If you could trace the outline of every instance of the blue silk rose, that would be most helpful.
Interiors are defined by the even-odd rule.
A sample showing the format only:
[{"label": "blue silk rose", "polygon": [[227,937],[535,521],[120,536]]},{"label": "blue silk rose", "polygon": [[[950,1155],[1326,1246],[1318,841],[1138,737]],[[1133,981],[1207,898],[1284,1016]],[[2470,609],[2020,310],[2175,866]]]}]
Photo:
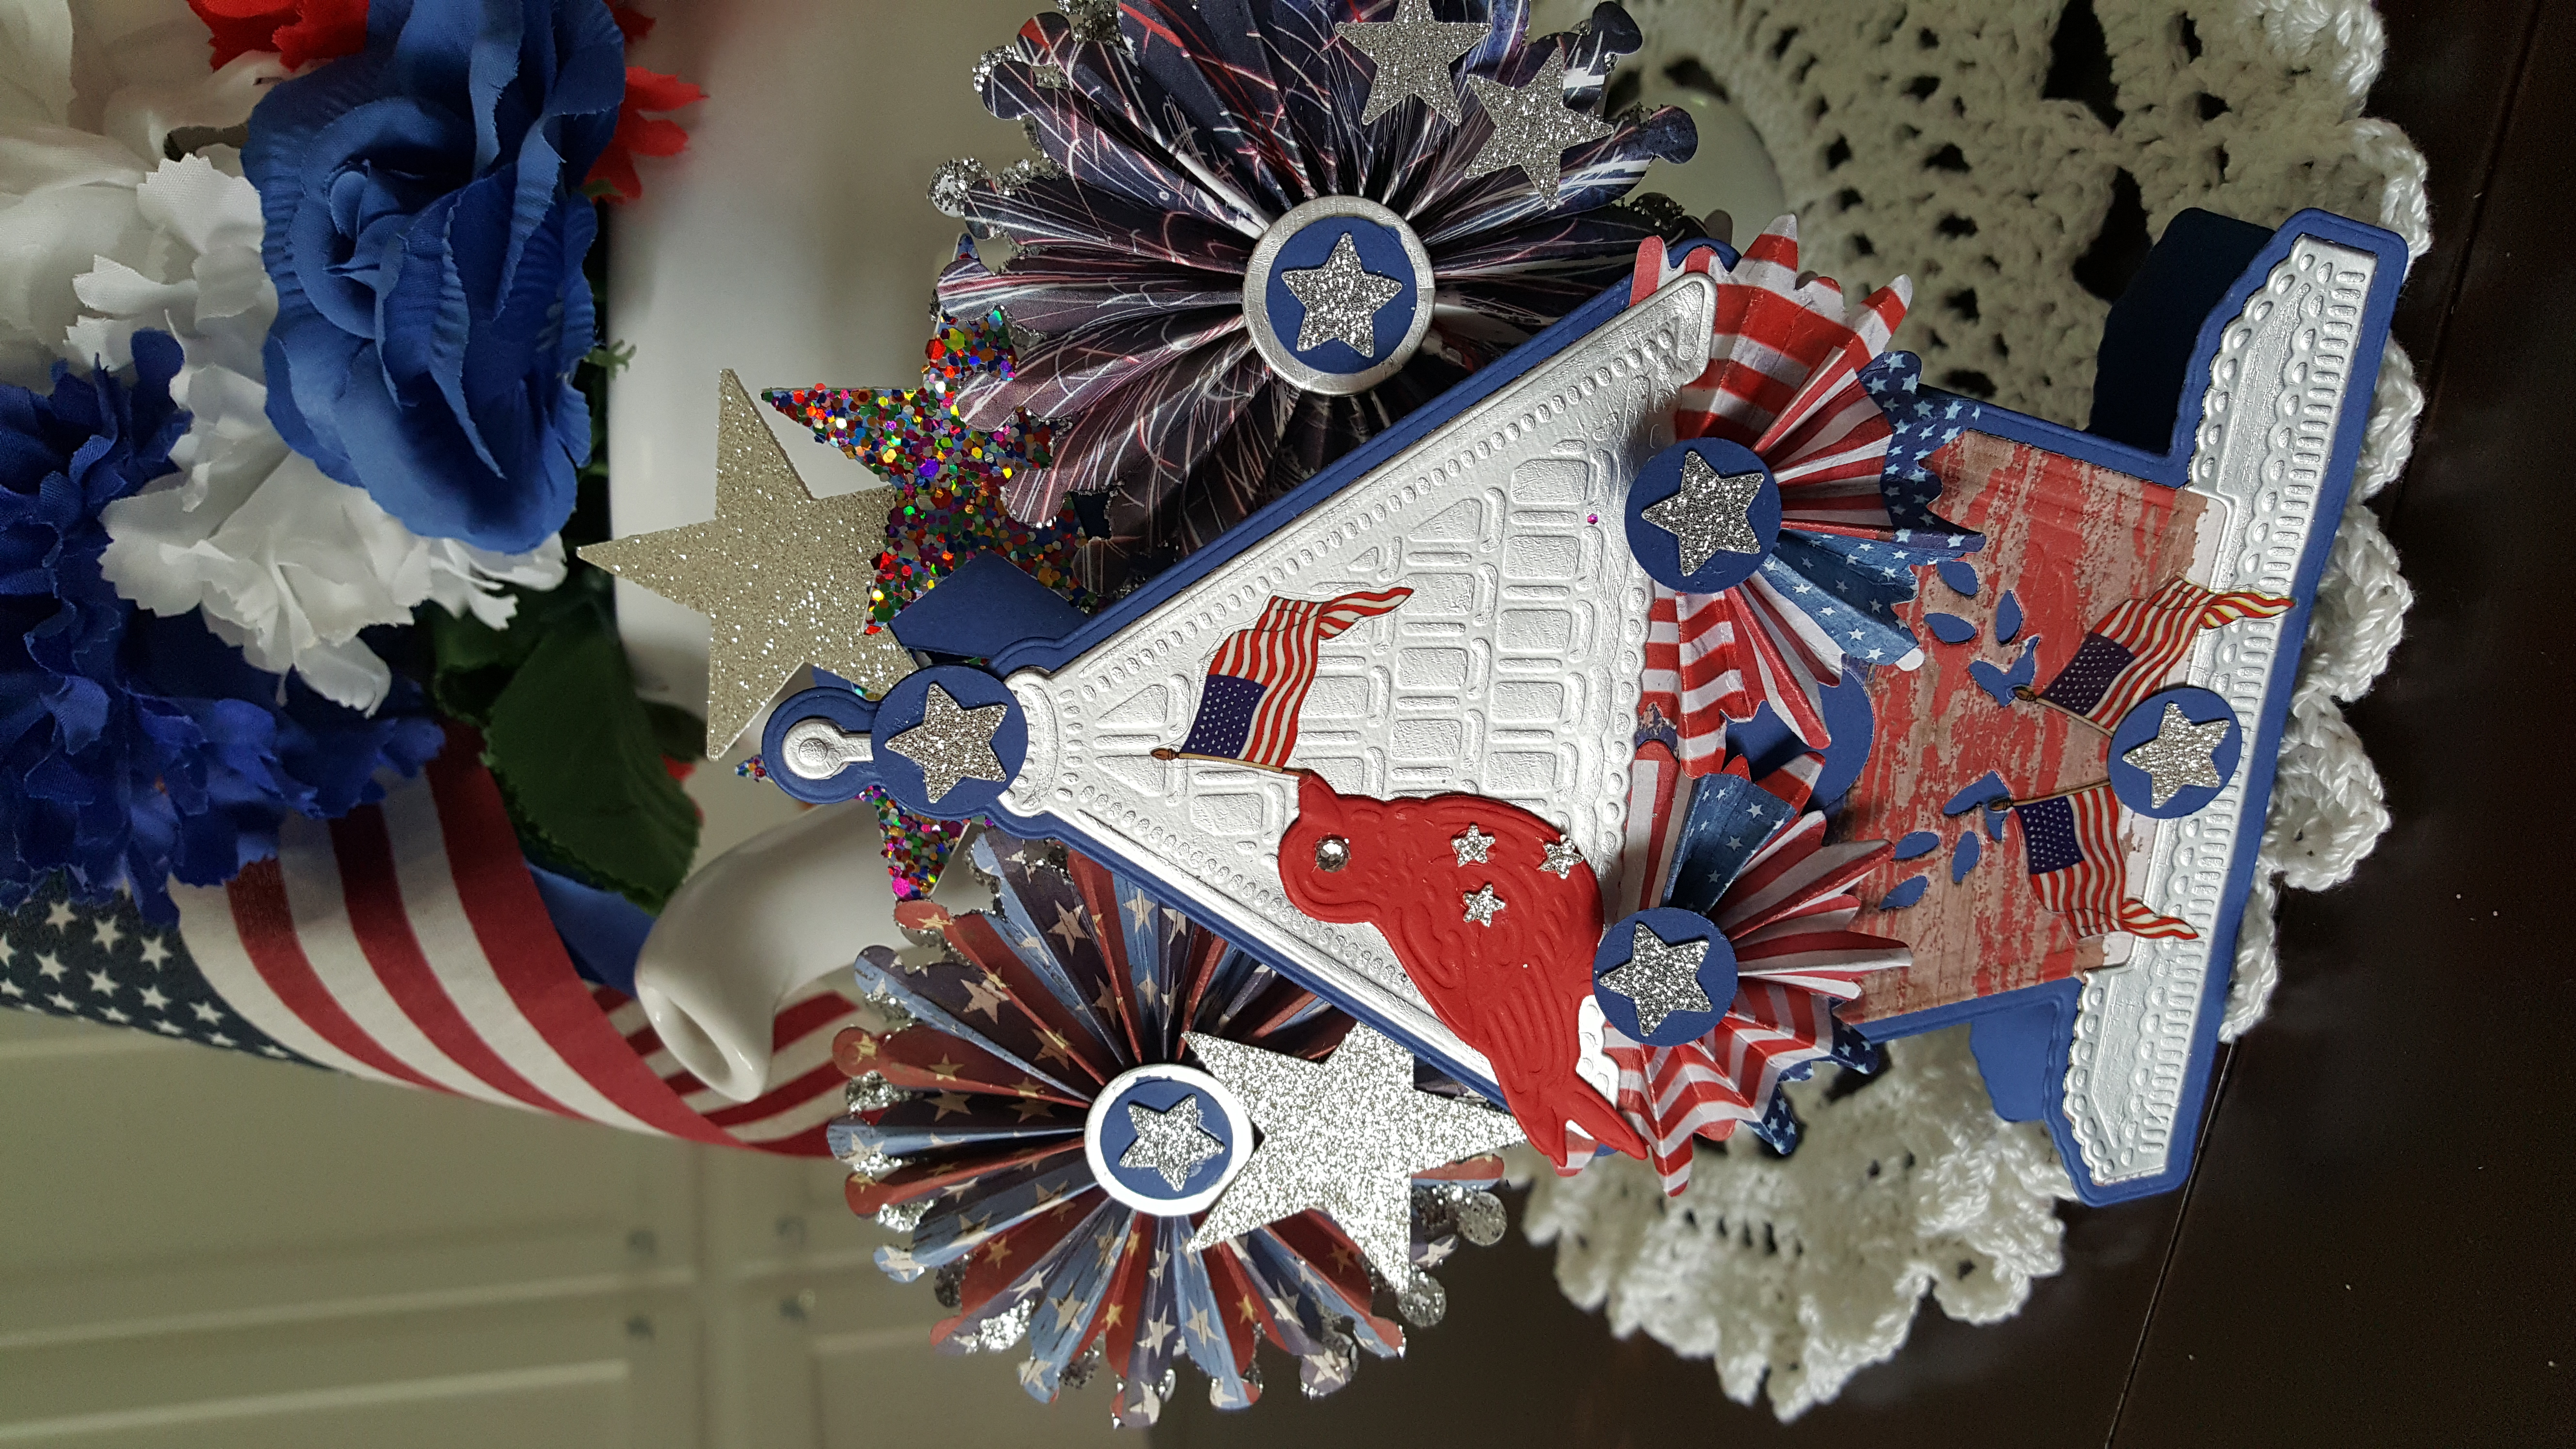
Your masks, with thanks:
[{"label": "blue silk rose", "polygon": [[262,196],[265,263],[280,296],[266,351],[269,416],[286,440],[333,478],[363,488],[412,531],[507,553],[532,549],[560,527],[576,501],[576,468],[588,457],[590,420],[569,375],[593,342],[594,306],[580,267],[596,225],[578,186],[613,133],[624,85],[623,39],[603,0],[373,0],[365,50],[278,85],[253,112],[243,165]]}]

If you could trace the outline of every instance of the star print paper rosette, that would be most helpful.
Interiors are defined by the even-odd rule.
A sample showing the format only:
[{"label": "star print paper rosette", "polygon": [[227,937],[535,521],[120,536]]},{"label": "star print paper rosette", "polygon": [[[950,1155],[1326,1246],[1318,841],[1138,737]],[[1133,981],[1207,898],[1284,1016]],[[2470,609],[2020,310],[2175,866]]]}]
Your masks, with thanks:
[{"label": "star print paper rosette", "polygon": [[1691,771],[1714,770],[1723,759],[1724,725],[1748,720],[1764,705],[1811,747],[1833,742],[1824,695],[1854,670],[1915,667],[1923,655],[1897,609],[1915,597],[1918,567],[1960,557],[1979,543],[1932,512],[1940,488],[1922,460],[1960,430],[1973,404],[1920,388],[1918,359],[1885,350],[1911,295],[1903,277],[1848,309],[1833,279],[1800,275],[1794,217],[1780,217],[1729,266],[1708,246],[1674,259],[1658,241],[1644,244],[1631,287],[1640,300],[1682,272],[1704,272],[1718,279],[1716,322],[1707,368],[1684,392],[1675,420],[1678,443],[1649,463],[1632,491],[1626,530],[1653,583],[1645,698],[1678,732],[1680,757]]},{"label": "star print paper rosette", "polygon": [[1243,1408],[1262,1392],[1254,1351],[1265,1340],[1296,1358],[1302,1391],[1319,1396],[1347,1383],[1360,1355],[1399,1355],[1405,1321],[1437,1322],[1444,1296],[1429,1273],[1459,1242],[1492,1243],[1504,1227],[1493,1150],[1518,1138],[1509,1118],[1460,1096],[1417,1089],[1411,1055],[1081,854],[985,829],[970,851],[996,896],[991,910],[958,915],[929,900],[899,907],[911,949],[871,948],[856,969],[885,1026],[844,1032],[834,1046],[854,1110],[830,1127],[833,1149],[851,1165],[850,1205],[908,1236],[876,1256],[897,1280],[931,1278],[948,1317],[933,1338],[947,1352],[1025,1350],[1019,1382],[1045,1401],[1105,1370],[1117,1379],[1113,1412],[1122,1424],[1152,1423],[1191,1363],[1218,1407]]},{"label": "star print paper rosette", "polygon": [[959,317],[1002,310],[1022,342],[1015,371],[971,378],[961,392],[962,416],[976,428],[997,428],[1021,414],[1059,419],[1050,463],[1012,478],[1007,497],[1020,518],[1050,519],[1068,493],[1110,493],[1104,527],[1132,555],[1189,550],[1620,277],[1639,243],[1677,208],[1620,205],[1653,159],[1686,160],[1697,144],[1690,119],[1676,108],[1601,116],[1612,62],[1640,44],[1633,22],[1607,3],[1572,33],[1529,38],[1525,5],[1474,0],[1275,0],[1218,14],[1179,0],[1085,1],[1033,19],[977,68],[978,90],[994,115],[1022,121],[1045,157],[993,176],[971,161],[945,167],[931,192],[940,207],[1018,248],[998,272],[964,256],[940,278],[940,305]]},{"label": "star print paper rosette", "polygon": [[1708,773],[1690,775],[1661,742],[1641,745],[1628,808],[1632,856],[1616,889],[1628,916],[1607,928],[1595,960],[1595,998],[1604,1015],[1603,1051],[1617,1069],[1616,1107],[1647,1143],[1649,1160],[1668,1193],[1678,1195],[1689,1182],[1695,1139],[1724,1142],[1742,1125],[1782,1154],[1795,1150],[1799,1128],[1779,1087],[1827,1061],[1873,1073],[1881,1054],[1834,1018],[1834,1007],[1859,996],[1864,977],[1911,961],[1906,943],[1850,929],[1862,903],[1854,888],[1892,849],[1886,841],[1828,842],[1828,818],[1811,799],[1823,760],[1810,752],[1758,775],[1741,754]]}]

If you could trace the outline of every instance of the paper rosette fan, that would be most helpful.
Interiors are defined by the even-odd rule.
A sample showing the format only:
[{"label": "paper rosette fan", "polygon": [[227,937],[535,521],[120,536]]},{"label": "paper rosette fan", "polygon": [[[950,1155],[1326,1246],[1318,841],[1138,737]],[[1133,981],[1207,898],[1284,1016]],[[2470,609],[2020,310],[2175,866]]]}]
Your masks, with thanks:
[{"label": "paper rosette fan", "polygon": [[1188,550],[1455,382],[1465,372],[1619,280],[1638,246],[1675,207],[1617,208],[1653,159],[1687,160],[1697,144],[1689,116],[1673,107],[1600,117],[1611,65],[1641,41],[1625,12],[1603,3],[1577,31],[1529,40],[1524,0],[1156,0],[1081,0],[1033,19],[977,69],[987,109],[1023,123],[1047,159],[990,176],[975,162],[951,162],[933,184],[934,203],[1019,249],[998,274],[967,258],[942,275],[940,306],[962,317],[1000,306],[1026,341],[1014,376],[975,379],[962,401],[975,426],[998,426],[1016,410],[1061,419],[1052,464],[1014,481],[1010,505],[1022,518],[1048,519],[1068,492],[1113,492],[1105,522],[1136,553]]},{"label": "paper rosette fan", "polygon": [[[1246,1407],[1261,1393],[1254,1352],[1264,1338],[1298,1359],[1302,1390],[1315,1397],[1347,1383],[1361,1351],[1385,1358],[1402,1352],[1403,1327],[1372,1309],[1377,1286],[1362,1248],[1323,1210],[1302,1211],[1196,1251],[1193,1230],[1253,1145],[1251,1122],[1231,1116],[1209,1077],[1186,1064],[1185,1031],[1311,1062],[1336,1052],[1354,1021],[1086,857],[985,829],[970,852],[994,888],[994,908],[960,916],[929,900],[904,903],[897,919],[931,946],[905,953],[873,947],[857,970],[890,1028],[842,1033],[834,1057],[849,1072],[852,1113],[831,1126],[834,1149],[852,1166],[851,1207],[909,1235],[908,1244],[878,1250],[878,1264],[899,1281],[931,1276],[950,1316],[934,1332],[943,1352],[1003,1351],[1028,1342],[1019,1381],[1042,1401],[1107,1367],[1120,1381],[1113,1412],[1122,1424],[1150,1424],[1173,1392],[1183,1359],[1205,1374],[1218,1407]],[[1409,1259],[1417,1270],[1438,1264],[1464,1238],[1482,1244],[1500,1237],[1504,1210],[1484,1187],[1500,1178],[1500,1160],[1488,1155],[1415,1179]],[[1427,1276],[1399,1305],[1416,1322],[1437,1321],[1440,1290]]]},{"label": "paper rosette fan", "polygon": [[[1664,744],[1641,745],[1632,781],[1629,829],[1637,860],[1620,887],[1625,908],[1642,912],[1613,925],[1603,944],[1606,957],[1626,954],[1639,925],[1679,942],[1692,933],[1671,925],[1697,916],[1700,935],[1713,923],[1732,962],[1733,996],[1676,1011],[1634,1036],[1614,1014],[1604,1029],[1605,1052],[1618,1070],[1617,1108],[1648,1142],[1650,1158],[1668,1193],[1678,1194],[1689,1181],[1694,1137],[1724,1142],[1742,1123],[1780,1152],[1795,1149],[1798,1126],[1778,1088],[1826,1061],[1875,1072],[1880,1053],[1833,1018],[1834,1005],[1858,997],[1864,976],[1911,962],[1905,943],[1850,930],[1861,903],[1852,888],[1892,850],[1885,841],[1827,844],[1827,817],[1808,806],[1822,760],[1809,753],[1757,778],[1742,755],[1697,777],[1680,770]],[[1618,1006],[1615,974],[1599,992],[1605,1007]],[[1684,1034],[1686,1039],[1659,1045],[1637,1039]]]},{"label": "paper rosette fan", "polygon": [[[1800,275],[1794,217],[1783,216],[1749,245],[1731,270],[1710,247],[1672,261],[1659,241],[1644,245],[1631,289],[1640,299],[1685,270],[1714,275],[1719,292],[1709,366],[1684,392],[1676,414],[1677,447],[1663,456],[1687,471],[1657,488],[1652,464],[1638,489],[1647,529],[1631,518],[1631,536],[1656,584],[1650,615],[1646,699],[1679,730],[1681,760],[1693,773],[1715,769],[1724,755],[1724,726],[1768,705],[1810,747],[1831,743],[1822,695],[1852,666],[1914,668],[1923,654],[1895,610],[1915,597],[1917,567],[1956,558],[1982,542],[1933,514],[1939,484],[1920,465],[1926,453],[1956,435],[1967,400],[1919,394],[1919,359],[1885,349],[1909,302],[1910,286],[1903,277],[1849,309],[1833,279]],[[1688,525],[1724,521],[1732,482],[1748,490],[1732,501],[1737,539],[1705,534],[1694,551]],[[1653,539],[1670,533],[1659,562]]]}]

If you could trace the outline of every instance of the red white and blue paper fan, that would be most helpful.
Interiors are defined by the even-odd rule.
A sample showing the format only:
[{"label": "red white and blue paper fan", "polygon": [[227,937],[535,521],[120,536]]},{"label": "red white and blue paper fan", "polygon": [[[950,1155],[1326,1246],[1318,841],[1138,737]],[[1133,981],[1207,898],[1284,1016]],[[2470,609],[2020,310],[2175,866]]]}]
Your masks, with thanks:
[{"label": "red white and blue paper fan", "polygon": [[[1916,595],[1915,569],[1973,551],[1981,541],[1933,515],[1939,485],[1921,466],[1923,455],[1959,431],[1958,411],[1974,404],[1920,392],[1918,359],[1885,350],[1909,303],[1910,287],[1902,277],[1850,309],[1833,279],[1800,275],[1794,218],[1783,216],[1749,245],[1732,268],[1704,246],[1675,261],[1659,241],[1644,244],[1631,286],[1640,299],[1684,271],[1710,273],[1719,291],[1709,364],[1676,408],[1676,456],[1695,447],[1722,468],[1726,457],[1767,475],[1773,534],[1711,588],[1689,569],[1658,575],[1649,623],[1646,702],[1677,727],[1681,760],[1693,772],[1714,770],[1724,757],[1724,727],[1767,705],[1807,744],[1819,750],[1831,742],[1821,697],[1852,668],[1915,667],[1923,655],[1896,609]],[[1653,503],[1652,463],[1637,492],[1640,508]],[[1650,574],[1658,571],[1650,550],[1640,550]]]},{"label": "red white and blue paper fan", "polygon": [[[1390,1358],[1403,1350],[1403,1326],[1374,1307],[1380,1288],[1359,1245],[1322,1210],[1301,1211],[1202,1250],[1191,1249],[1194,1226],[1255,1151],[1254,1128],[1222,1084],[1186,1061],[1185,1031],[1310,1061],[1329,1056],[1353,1026],[1352,1019],[1087,857],[986,829],[970,850],[996,891],[992,910],[958,915],[926,899],[900,905],[897,920],[925,944],[906,954],[875,947],[858,964],[859,982],[891,1027],[842,1033],[834,1058],[850,1076],[851,1113],[830,1127],[834,1148],[853,1168],[851,1207],[909,1235],[876,1258],[899,1281],[930,1277],[951,1315],[933,1333],[943,1352],[1027,1350],[1018,1379],[1045,1401],[1107,1369],[1119,1381],[1113,1412],[1122,1424],[1153,1423],[1187,1360],[1206,1376],[1218,1407],[1246,1407],[1262,1390],[1254,1353],[1264,1339],[1296,1358],[1303,1392],[1318,1396],[1346,1384],[1361,1353]],[[1411,1263],[1429,1269],[1465,1240],[1490,1244],[1502,1231],[1498,1159],[1486,1156],[1415,1179]],[[1415,1322],[1435,1321],[1437,1284],[1401,1303]]]},{"label": "red white and blue paper fan", "polygon": [[[941,277],[940,306],[961,317],[1001,307],[1024,340],[1013,375],[972,379],[962,401],[974,426],[994,426],[1018,412],[1061,419],[1052,463],[1015,481],[1011,507],[1021,518],[1048,519],[1068,493],[1112,490],[1105,525],[1134,554],[1190,549],[1619,278],[1638,245],[1678,210],[1617,207],[1654,159],[1686,160],[1697,145],[1691,119],[1675,107],[1600,117],[1612,63],[1641,42],[1625,12],[1604,3],[1574,32],[1530,39],[1524,0],[1132,0],[1114,7],[1096,0],[1034,18],[976,71],[988,110],[1023,122],[1047,159],[992,176],[974,162],[951,163],[933,184],[933,200],[986,235],[1007,235],[1019,251],[998,273],[965,258]],[[1376,325],[1336,342],[1304,324],[1317,314],[1264,281],[1331,276],[1362,291]],[[1455,64],[1433,56],[1413,93],[1372,53],[1389,27],[1453,26]]]},{"label": "red white and blue paper fan", "polygon": [[[1724,1142],[1741,1124],[1783,1153],[1795,1148],[1798,1126],[1778,1088],[1827,1061],[1874,1072],[1879,1053],[1833,1018],[1834,1005],[1858,997],[1864,976],[1911,962],[1905,943],[1851,930],[1861,904],[1853,888],[1892,849],[1885,841],[1827,843],[1827,816],[1809,806],[1821,760],[1809,753],[1757,778],[1742,755],[1705,774],[1690,775],[1660,741],[1642,745],[1632,768],[1628,844],[1617,906],[1650,919],[1691,912],[1720,934],[1733,962],[1734,992],[1721,1008],[1691,1023],[1706,1029],[1672,1045],[1651,1045],[1626,1032],[1615,1018],[1604,1025],[1604,1051],[1618,1071],[1616,1106],[1648,1142],[1650,1159],[1669,1194],[1688,1183],[1695,1137]],[[1609,929],[1605,952],[1637,921],[1633,914]]]}]

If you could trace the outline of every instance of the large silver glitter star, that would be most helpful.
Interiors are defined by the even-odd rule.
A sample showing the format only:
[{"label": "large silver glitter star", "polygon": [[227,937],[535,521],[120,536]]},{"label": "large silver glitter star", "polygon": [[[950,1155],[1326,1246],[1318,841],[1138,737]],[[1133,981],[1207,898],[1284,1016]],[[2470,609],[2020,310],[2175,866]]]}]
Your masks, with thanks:
[{"label": "large silver glitter star", "polygon": [[1454,126],[1461,121],[1461,111],[1452,69],[1456,61],[1478,45],[1490,31],[1486,25],[1472,22],[1439,22],[1433,16],[1429,0],[1402,0],[1395,19],[1373,23],[1341,22],[1335,33],[1374,61],[1370,92],[1360,122],[1368,126],[1408,98],[1418,98]]},{"label": "large silver glitter star", "polygon": [[1564,97],[1565,55],[1560,48],[1527,84],[1515,90],[1479,76],[1467,76],[1468,87],[1492,123],[1492,132],[1476,156],[1471,176],[1518,166],[1538,194],[1553,202],[1559,192],[1562,155],[1567,149],[1608,136],[1616,129],[1596,116],[1569,108]]},{"label": "large silver glitter star", "polygon": [[1471,823],[1467,831],[1453,838],[1451,842],[1458,866],[1488,863],[1490,850],[1497,837],[1483,833],[1479,827]]},{"label": "large silver glitter star", "polygon": [[965,778],[1004,783],[1009,777],[991,744],[1007,713],[1008,705],[1000,703],[965,710],[938,684],[928,686],[922,722],[889,738],[886,748],[913,761],[921,768],[927,800],[936,804]]},{"label": "large silver glitter star", "polygon": [[1643,518],[1675,536],[1684,574],[1695,573],[1717,552],[1749,554],[1761,552],[1759,537],[1749,519],[1749,510],[1759,494],[1764,475],[1758,472],[1720,475],[1695,451],[1684,453],[1679,492],[1642,510]]},{"label": "large silver glitter star", "polygon": [[1200,1164],[1224,1152],[1224,1143],[1203,1128],[1201,1097],[1194,1093],[1161,1112],[1139,1103],[1129,1102],[1126,1113],[1137,1136],[1118,1160],[1120,1168],[1156,1171],[1175,1192],[1181,1191]]},{"label": "large silver glitter star", "polygon": [[1562,880],[1568,878],[1573,867],[1582,861],[1581,852],[1568,840],[1560,839],[1544,846],[1542,861],[1539,868],[1555,875]]},{"label": "large silver glitter star", "polygon": [[2194,786],[2216,788],[2224,783],[2213,762],[2214,751],[2224,742],[2230,722],[2224,718],[2203,724],[2191,723],[2176,703],[2168,701],[2161,716],[2157,737],[2124,753],[2123,761],[2149,775],[2152,805],[2160,807],[2182,790]]},{"label": "large silver glitter star", "polygon": [[1212,1073],[1242,1096],[1249,1114],[1264,1135],[1244,1169],[1215,1204],[1190,1243],[1196,1251],[1309,1208],[1322,1208],[1357,1243],[1378,1273],[1401,1291],[1422,1276],[1410,1261],[1412,1175],[1522,1140],[1510,1117],[1480,1106],[1415,1090],[1412,1057],[1403,1047],[1365,1026],[1354,1027],[1325,1062],[1315,1063],[1196,1033],[1186,1038]]},{"label": "large silver glitter star", "polygon": [[1598,977],[1599,984],[1634,1003],[1641,1032],[1655,1032],[1666,1018],[1677,1012],[1709,1012],[1714,1005],[1695,975],[1710,950],[1710,942],[1703,938],[1676,943],[1663,940],[1642,920],[1633,927],[1630,960]]},{"label": "large silver glitter star", "polygon": [[1462,893],[1464,920],[1490,927],[1496,914],[1505,908],[1506,903],[1494,891],[1492,884],[1488,882],[1472,893]]},{"label": "large silver glitter star", "polygon": [[1305,308],[1295,349],[1302,352],[1329,340],[1341,340],[1364,357],[1375,357],[1375,314],[1404,290],[1401,280],[1366,271],[1349,232],[1342,233],[1322,267],[1281,272],[1282,282]]}]

